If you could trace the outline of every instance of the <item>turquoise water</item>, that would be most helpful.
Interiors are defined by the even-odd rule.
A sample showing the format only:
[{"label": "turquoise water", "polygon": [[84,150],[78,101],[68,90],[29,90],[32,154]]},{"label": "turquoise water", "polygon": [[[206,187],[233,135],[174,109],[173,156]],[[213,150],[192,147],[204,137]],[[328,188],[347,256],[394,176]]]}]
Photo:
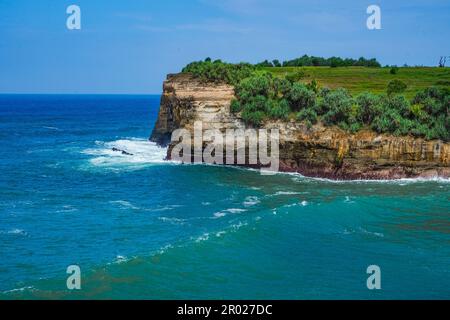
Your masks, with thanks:
[{"label": "turquoise water", "polygon": [[[450,298],[450,184],[448,180],[379,182],[334,182],[284,174],[263,177],[256,171],[226,167],[169,163],[163,161],[165,151],[147,140],[157,115],[160,96],[0,96],[0,299],[26,298],[79,299],[93,298],[196,299],[224,298],[275,299],[317,299]],[[82,273],[82,290],[70,292],[66,286],[66,267],[74,264],[79,265]],[[368,290],[366,268],[374,264],[381,267],[381,290]],[[134,154],[129,156],[112,151],[113,146]]]}]

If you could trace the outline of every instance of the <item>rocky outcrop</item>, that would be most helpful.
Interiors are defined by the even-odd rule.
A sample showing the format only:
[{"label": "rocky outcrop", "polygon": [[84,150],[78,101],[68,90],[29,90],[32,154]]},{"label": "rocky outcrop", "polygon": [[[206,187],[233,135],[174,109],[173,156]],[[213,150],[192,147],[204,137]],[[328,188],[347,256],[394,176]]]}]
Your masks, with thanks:
[{"label": "rocky outcrop", "polygon": [[163,91],[158,118],[151,136],[151,140],[156,142],[161,145],[168,145],[173,131],[178,128],[193,129],[193,125],[194,121],[198,120],[203,122],[203,129],[220,129],[244,127],[242,122],[230,113],[230,104],[231,100],[234,96],[234,90],[232,86],[221,84],[206,84],[199,81],[186,74],[173,74],[167,76],[167,80],[163,83]]},{"label": "rocky outcrop", "polygon": [[[381,135],[368,130],[363,130],[353,135],[335,127],[325,127],[319,124],[309,128],[303,124],[292,121],[288,122],[275,121],[264,124],[265,129],[278,129],[280,133],[280,170],[299,173],[308,176],[336,179],[390,179],[424,177],[450,177],[450,143],[437,140],[429,141],[412,137],[399,137],[388,135]],[[164,84],[159,115],[150,139],[162,145],[170,145],[171,134],[175,129],[182,128],[192,131],[195,121],[202,121],[204,129],[218,129],[223,132],[227,129],[244,129],[245,125],[239,117],[230,112],[230,103],[235,94],[232,85],[203,83],[187,74],[168,75]]]}]

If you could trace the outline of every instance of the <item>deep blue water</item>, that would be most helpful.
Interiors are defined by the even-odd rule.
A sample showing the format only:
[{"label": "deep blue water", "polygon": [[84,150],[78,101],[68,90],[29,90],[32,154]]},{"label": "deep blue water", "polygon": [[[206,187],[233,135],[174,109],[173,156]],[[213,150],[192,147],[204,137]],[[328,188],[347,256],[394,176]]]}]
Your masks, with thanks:
[{"label": "deep blue water", "polygon": [[[147,141],[157,115],[160,96],[24,96],[0,95],[0,298],[256,298],[321,299],[346,298],[369,299],[392,298],[450,298],[450,184],[448,180],[379,182],[334,182],[284,174],[263,177],[256,171],[205,165],[180,165],[162,161],[166,151]],[[75,264],[82,270],[82,290],[71,293],[66,287],[66,267]],[[366,288],[366,268],[373,264],[380,266],[382,289],[373,291]],[[129,156],[112,151],[113,146],[134,154]]]}]

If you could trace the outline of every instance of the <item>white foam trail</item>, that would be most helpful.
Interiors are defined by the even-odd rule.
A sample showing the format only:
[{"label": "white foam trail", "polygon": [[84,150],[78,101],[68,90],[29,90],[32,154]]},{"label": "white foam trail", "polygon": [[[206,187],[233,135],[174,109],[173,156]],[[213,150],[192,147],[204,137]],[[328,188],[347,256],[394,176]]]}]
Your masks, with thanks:
[{"label": "white foam trail", "polygon": [[369,231],[359,226],[357,230],[349,229],[345,229],[343,232],[343,234],[347,235],[357,233],[364,234],[377,237],[383,238],[384,236],[384,234],[379,232],[375,232]]},{"label": "white foam trail", "polygon": [[109,203],[114,204],[120,205],[121,209],[127,209],[140,210],[140,208],[135,206],[129,202],[124,200],[119,200],[115,201],[109,201]]},{"label": "white foam trail", "polygon": [[162,217],[158,217],[158,219],[164,222],[166,222],[177,225],[182,225],[184,224],[186,220],[184,219],[176,218]]},{"label": "white foam trail", "polygon": [[207,241],[209,238],[209,233],[205,233],[194,240],[196,241],[194,242],[198,243],[203,241]]},{"label": "white foam trail", "polygon": [[[394,179],[360,179],[338,180],[328,179],[330,178],[311,177],[305,176],[297,172],[287,172],[279,171],[271,174],[280,175],[285,175],[292,176],[292,180],[295,182],[303,182],[314,181],[336,183],[346,183],[350,184],[357,183],[384,183],[397,184],[404,185],[412,183],[431,182],[446,183],[450,183],[450,178],[446,178],[437,176],[429,177],[408,178]],[[230,169],[257,172],[261,171],[258,169],[245,167],[243,166],[231,166],[225,166]],[[219,166],[224,166],[222,165],[216,165]]]},{"label": "white foam trail", "polygon": [[450,183],[450,178],[438,177],[437,176],[433,177],[426,178],[422,177],[416,178],[387,179],[365,179],[343,180],[336,180],[325,178],[311,177],[307,177],[302,175],[298,173],[286,172],[280,172],[277,174],[282,174],[289,175],[293,176],[292,180],[295,182],[316,181],[323,182],[342,184],[352,184],[356,183],[367,184],[375,183],[390,184],[394,184],[402,186],[415,183],[431,182],[446,183]]},{"label": "white foam trail", "polygon": [[25,286],[27,287],[23,287],[15,289],[4,291],[2,293],[6,294],[17,293],[15,292],[31,291],[35,291],[35,287],[31,286]]},{"label": "white foam trail", "polygon": [[129,260],[126,256],[118,255],[117,254],[116,259],[114,262],[116,264],[120,264],[128,261]]},{"label": "white foam trail", "polygon": [[241,213],[247,211],[246,209],[234,208],[229,208],[231,209],[227,209],[217,212],[214,213],[214,217],[217,218],[223,217],[227,215],[229,213],[234,214]]},{"label": "white foam trail", "polygon": [[64,205],[63,204],[62,209],[55,211],[58,213],[68,213],[78,211],[78,209],[71,205]]},{"label": "white foam trail", "polygon": [[27,234],[28,233],[21,229],[16,229],[18,228],[6,231],[0,231],[0,234],[6,234],[15,235],[19,235],[26,236]]},{"label": "white foam trail", "polygon": [[274,194],[270,195],[267,196],[276,196],[293,195],[302,195],[310,193],[308,192],[302,192],[286,191],[279,191]]},{"label": "white foam trail", "polygon": [[[96,141],[97,148],[84,149],[81,153],[93,156],[95,158],[90,159],[90,163],[95,166],[104,166],[131,165],[161,164],[166,163],[174,163],[176,162],[166,161],[167,148],[162,148],[155,143],[144,139],[122,139],[109,142]],[[124,151],[130,154],[125,154],[120,151],[113,151],[113,148]]]},{"label": "white foam trail", "polygon": [[298,206],[302,206],[304,207],[308,205],[309,204],[308,201],[304,200],[303,201],[295,203],[289,204],[284,205],[283,208],[289,208]]},{"label": "white foam trail", "polygon": [[214,217],[218,218],[226,216],[226,213],[224,212],[216,212],[215,214],[214,212]]},{"label": "white foam trail", "polygon": [[55,131],[62,131],[62,130],[56,127],[48,126],[43,126],[42,128]]},{"label": "white foam trail", "polygon": [[248,207],[253,206],[260,203],[260,201],[258,197],[256,196],[248,196],[250,197],[246,197],[246,198],[243,204],[244,204],[244,206]]}]

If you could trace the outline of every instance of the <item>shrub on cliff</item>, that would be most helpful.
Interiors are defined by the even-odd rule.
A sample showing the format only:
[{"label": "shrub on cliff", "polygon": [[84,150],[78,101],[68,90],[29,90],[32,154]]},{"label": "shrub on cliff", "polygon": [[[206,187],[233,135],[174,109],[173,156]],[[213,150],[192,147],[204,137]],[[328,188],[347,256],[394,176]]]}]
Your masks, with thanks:
[{"label": "shrub on cliff", "polygon": [[418,104],[423,106],[424,111],[431,115],[446,114],[450,113],[450,93],[448,90],[436,87],[430,87],[416,94],[412,101],[413,104]]},{"label": "shrub on cliff", "polygon": [[241,115],[242,118],[246,124],[249,124],[258,127],[260,126],[266,117],[265,113],[261,111],[251,111],[247,109],[244,109]]},{"label": "shrub on cliff", "polygon": [[303,109],[297,113],[296,118],[297,116],[297,120],[302,121],[303,121],[310,127],[318,122],[318,116],[316,112],[311,108],[307,108],[309,109]]},{"label": "shrub on cliff", "polygon": [[275,91],[278,96],[286,96],[290,91],[292,87],[292,86],[291,82],[284,78],[275,78],[273,82],[274,88]]},{"label": "shrub on cliff", "polygon": [[331,89],[327,87],[324,87],[318,90],[320,91],[318,93],[319,97],[323,98],[332,91],[331,90]]},{"label": "shrub on cliff", "polygon": [[421,131],[424,136],[429,139],[442,139],[445,141],[450,141],[450,90],[444,88],[430,87],[416,94],[412,101],[413,104],[410,110],[412,115],[419,121],[426,126],[427,130],[423,129]]},{"label": "shrub on cliff", "polygon": [[266,96],[262,95],[258,95],[256,96],[248,97],[246,100],[241,102],[242,107],[242,111],[241,116],[245,123],[250,124],[257,127],[261,125],[263,121],[267,116],[266,111],[268,108],[269,101]]},{"label": "shrub on cliff", "polygon": [[294,83],[291,89],[287,95],[287,98],[290,104],[292,110],[297,111],[307,108],[313,108],[316,102],[316,94],[305,85],[300,83]]},{"label": "shrub on cliff", "polygon": [[342,122],[348,123],[351,115],[352,115],[352,108],[354,101],[348,92],[348,91],[342,88],[335,89],[337,90],[332,91],[325,96],[321,102],[319,110],[320,109],[323,114],[323,118],[324,122],[328,125],[338,124]]},{"label": "shrub on cliff", "polygon": [[387,108],[388,109],[384,109],[382,113],[374,118],[371,124],[371,128],[377,132],[382,133],[392,133],[396,131],[399,127],[401,119],[402,119],[396,110]]},{"label": "shrub on cliff", "polygon": [[366,92],[359,95],[356,99],[357,104],[358,104],[360,109],[359,116],[360,121],[365,124],[370,124],[376,116],[379,116],[382,112],[382,108],[380,102],[380,97],[370,93]]},{"label": "shrub on cliff", "polygon": [[382,110],[392,109],[393,110],[397,111],[402,117],[409,118],[411,117],[411,106],[408,100],[403,96],[382,96],[381,98]]},{"label": "shrub on cliff", "polygon": [[267,115],[273,119],[280,119],[284,120],[288,119],[290,113],[290,109],[288,101],[285,99],[278,100],[272,99],[268,101],[266,105],[266,109]]},{"label": "shrub on cliff", "polygon": [[445,141],[449,141],[450,139],[450,118],[449,116],[442,115],[438,117],[437,117],[433,124],[433,126],[429,133],[428,139],[441,139]]},{"label": "shrub on cliff", "polygon": [[274,92],[273,81],[271,75],[267,73],[257,74],[246,78],[241,81],[235,88],[235,92],[239,99],[244,102],[258,95],[265,96],[263,97],[275,96]]},{"label": "shrub on cliff", "polygon": [[230,107],[231,112],[233,113],[237,113],[241,111],[242,110],[242,106],[239,100],[235,99],[234,98],[231,102]]},{"label": "shrub on cliff", "polygon": [[191,73],[194,77],[198,78],[203,81],[207,82],[226,83],[233,85],[237,85],[241,80],[249,76],[254,72],[255,68],[252,64],[244,63],[235,64],[225,63],[219,60],[213,62],[208,58],[204,61],[192,62],[185,67],[182,71],[184,73]]}]

